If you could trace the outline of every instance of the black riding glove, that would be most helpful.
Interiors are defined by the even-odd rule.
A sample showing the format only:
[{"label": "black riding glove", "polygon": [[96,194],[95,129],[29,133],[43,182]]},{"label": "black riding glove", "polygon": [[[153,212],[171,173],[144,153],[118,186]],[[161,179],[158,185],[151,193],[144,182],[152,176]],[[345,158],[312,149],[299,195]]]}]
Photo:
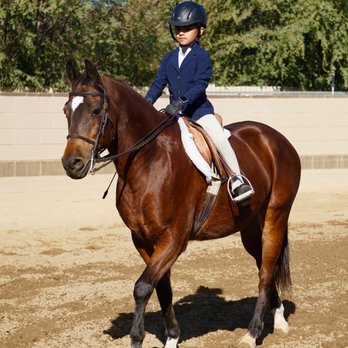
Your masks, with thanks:
[{"label": "black riding glove", "polygon": [[183,97],[180,97],[179,100],[176,100],[167,105],[164,112],[171,116],[176,116],[176,115],[184,110],[188,102],[187,98]]}]

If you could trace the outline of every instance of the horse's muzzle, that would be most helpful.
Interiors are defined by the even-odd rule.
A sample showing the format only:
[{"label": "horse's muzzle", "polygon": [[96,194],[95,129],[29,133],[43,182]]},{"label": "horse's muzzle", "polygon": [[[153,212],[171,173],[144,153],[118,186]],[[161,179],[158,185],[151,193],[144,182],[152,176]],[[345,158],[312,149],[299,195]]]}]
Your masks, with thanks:
[{"label": "horse's muzzle", "polygon": [[64,168],[68,176],[74,179],[80,179],[84,178],[87,174],[89,169],[89,165],[90,161],[86,161],[82,158],[71,156],[65,157],[63,156],[61,160]]}]

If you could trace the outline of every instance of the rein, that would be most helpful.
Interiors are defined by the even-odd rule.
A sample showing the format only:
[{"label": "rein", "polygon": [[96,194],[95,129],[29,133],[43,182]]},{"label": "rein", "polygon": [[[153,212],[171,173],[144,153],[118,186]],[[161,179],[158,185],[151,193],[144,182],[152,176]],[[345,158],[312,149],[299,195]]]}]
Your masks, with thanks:
[{"label": "rein", "polygon": [[136,151],[138,150],[156,138],[164,129],[176,122],[176,116],[169,116],[163,120],[153,129],[144,137],[130,148],[118,154],[113,155],[109,155],[95,159],[97,163],[109,161],[110,162],[117,158],[121,157]]},{"label": "rein", "polygon": [[[108,97],[104,90],[103,93],[99,92],[70,92],[68,96],[102,96],[104,100],[104,106],[103,104],[104,113],[100,125],[96,140],[92,140],[88,138],[78,134],[74,133],[68,133],[67,139],[73,138],[81,140],[93,145],[90,161],[90,173],[93,174],[109,164],[114,160],[121,157],[131,153],[137,151],[150,142],[156,138],[164,129],[176,122],[176,116],[168,116],[163,120],[153,129],[145,136],[130,148],[120,153],[113,155],[107,155],[103,157],[100,156],[105,149],[98,150],[99,141],[100,137],[104,134],[105,130],[108,120],[109,120],[113,128],[115,128],[113,124],[112,120],[108,112]],[[94,167],[98,163],[104,163],[96,168]],[[164,113],[163,109],[160,111]]]}]

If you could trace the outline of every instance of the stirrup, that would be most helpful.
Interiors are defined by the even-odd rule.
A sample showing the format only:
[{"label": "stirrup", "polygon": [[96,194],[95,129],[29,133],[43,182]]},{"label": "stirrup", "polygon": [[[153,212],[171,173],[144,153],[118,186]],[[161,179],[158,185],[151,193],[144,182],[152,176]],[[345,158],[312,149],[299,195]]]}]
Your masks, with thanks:
[{"label": "stirrup", "polygon": [[[251,183],[248,178],[243,175],[236,175],[232,177],[229,177],[227,184],[227,188],[230,198],[233,202],[238,203],[242,201],[244,201],[252,196],[255,192]],[[236,197],[234,197],[232,190],[232,179],[234,178],[236,177],[240,178],[242,182],[246,181],[246,183],[250,186],[251,190],[244,193]]]}]

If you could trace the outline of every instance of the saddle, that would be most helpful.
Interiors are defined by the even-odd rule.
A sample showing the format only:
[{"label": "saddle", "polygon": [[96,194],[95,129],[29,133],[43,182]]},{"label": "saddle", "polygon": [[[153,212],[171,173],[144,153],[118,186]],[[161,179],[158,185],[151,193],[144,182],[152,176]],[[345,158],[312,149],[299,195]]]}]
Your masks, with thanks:
[{"label": "saddle", "polygon": [[[218,152],[215,145],[210,137],[204,129],[198,124],[192,121],[188,117],[184,116],[182,117],[190,133],[192,134],[193,140],[198,150],[206,162],[211,166],[215,167],[217,171],[218,176],[224,180],[226,173],[230,176],[234,176],[232,171],[225,162]],[[222,118],[219,114],[215,114],[216,117],[221,125],[222,127]]]},{"label": "saddle", "polygon": [[[206,162],[206,166],[210,166],[216,174],[211,176],[208,184],[204,200],[196,220],[191,234],[193,238],[198,232],[208,217],[215,203],[217,195],[223,182],[227,180],[226,174],[229,176],[234,176],[233,172],[225,162],[218,152],[215,145],[210,137],[202,127],[185,116],[180,117],[186,126],[197,149],[200,154]],[[236,204],[232,204],[233,213],[237,216],[238,214],[238,208]],[[222,127],[222,119],[220,115],[216,114],[215,115]]]}]

